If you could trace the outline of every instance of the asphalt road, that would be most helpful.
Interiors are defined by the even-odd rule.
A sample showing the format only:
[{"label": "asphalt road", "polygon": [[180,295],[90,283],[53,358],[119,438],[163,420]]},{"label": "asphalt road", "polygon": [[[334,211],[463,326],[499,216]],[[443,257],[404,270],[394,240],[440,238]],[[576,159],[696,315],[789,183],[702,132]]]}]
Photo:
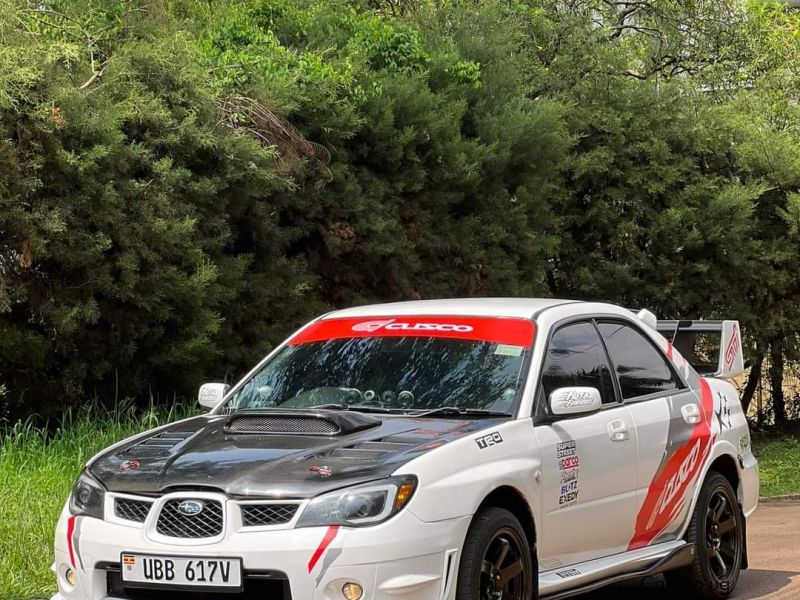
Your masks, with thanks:
[{"label": "asphalt road", "polygon": [[[750,568],[742,573],[732,600],[800,600],[800,503],[761,504],[748,523],[748,545]],[[591,594],[581,596],[579,600],[681,600],[667,589],[662,577],[613,587]]]}]

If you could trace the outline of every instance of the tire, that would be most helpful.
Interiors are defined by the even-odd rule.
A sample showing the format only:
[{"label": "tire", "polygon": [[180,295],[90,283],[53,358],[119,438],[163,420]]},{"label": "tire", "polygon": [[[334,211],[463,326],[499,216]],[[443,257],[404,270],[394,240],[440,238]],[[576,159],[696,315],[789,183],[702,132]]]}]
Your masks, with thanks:
[{"label": "tire", "polygon": [[490,507],[476,516],[468,531],[459,563],[456,600],[535,600],[538,596],[538,572],[535,568],[535,549],[531,549],[526,535],[518,519],[510,512],[500,508]]},{"label": "tire", "polygon": [[711,471],[704,483],[691,519],[686,540],[695,545],[696,550],[692,563],[688,566],[666,574],[669,586],[682,590],[687,597],[702,600],[723,600],[731,595],[737,583],[744,559],[744,521],[735,492],[729,481],[723,475]]}]

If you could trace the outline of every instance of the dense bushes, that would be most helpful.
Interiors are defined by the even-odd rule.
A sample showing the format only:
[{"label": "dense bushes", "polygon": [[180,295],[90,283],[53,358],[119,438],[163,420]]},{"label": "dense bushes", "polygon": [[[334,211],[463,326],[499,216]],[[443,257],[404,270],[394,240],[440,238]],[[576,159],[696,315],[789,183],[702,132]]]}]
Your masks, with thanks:
[{"label": "dense bushes", "polygon": [[[302,0],[128,2],[0,0],[0,390],[0,404],[12,417],[33,410],[48,416],[85,399],[186,395],[204,378],[233,378],[302,320],[329,308],[369,301],[457,295],[560,295],[650,306],[665,315],[734,315],[749,325],[751,351],[756,359],[781,340],[781,353],[792,355],[799,316],[793,307],[798,288],[788,272],[798,261],[798,121],[791,99],[796,22],[787,12],[765,4],[742,11],[719,2],[708,15],[676,0],[635,3],[638,20],[627,20],[626,3],[476,2],[366,4],[341,0],[319,3]],[[716,27],[722,14],[731,26]]]}]

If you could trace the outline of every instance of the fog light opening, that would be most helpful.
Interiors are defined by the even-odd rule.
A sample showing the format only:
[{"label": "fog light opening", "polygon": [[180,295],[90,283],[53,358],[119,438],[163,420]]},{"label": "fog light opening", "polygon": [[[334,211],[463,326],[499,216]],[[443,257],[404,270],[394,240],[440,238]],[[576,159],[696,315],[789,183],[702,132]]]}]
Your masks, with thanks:
[{"label": "fog light opening", "polygon": [[68,567],[65,571],[64,576],[66,581],[69,585],[74,587],[77,582],[77,576],[74,570]]},{"label": "fog light opening", "polygon": [[347,600],[360,600],[363,595],[363,590],[362,586],[357,583],[348,582],[343,585],[342,590],[343,597]]}]

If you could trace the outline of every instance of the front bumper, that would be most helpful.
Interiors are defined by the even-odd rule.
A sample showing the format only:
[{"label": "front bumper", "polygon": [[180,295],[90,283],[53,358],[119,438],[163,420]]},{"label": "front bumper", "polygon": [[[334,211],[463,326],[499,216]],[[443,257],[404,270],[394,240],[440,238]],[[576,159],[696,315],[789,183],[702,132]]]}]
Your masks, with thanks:
[{"label": "front bumper", "polygon": [[[469,516],[430,523],[420,521],[409,508],[382,525],[362,528],[277,528],[265,531],[226,530],[221,540],[210,543],[179,539],[171,543],[152,539],[143,525],[129,525],[84,516],[72,517],[65,506],[56,529],[54,570],[60,591],[51,600],[100,600],[108,598],[135,599],[141,597],[134,589],[123,590],[119,582],[119,560],[122,551],[179,556],[242,557],[245,580],[252,583],[251,594],[264,587],[266,578],[272,580],[270,600],[343,600],[342,587],[346,582],[356,582],[364,588],[363,600],[387,600],[401,596],[406,600],[445,600],[454,597],[458,550],[463,543],[470,520]],[[68,584],[64,576],[69,567],[78,575],[75,587]],[[224,594],[231,600],[250,597],[247,583],[242,594]],[[181,592],[169,594],[170,600],[181,600]]]}]

